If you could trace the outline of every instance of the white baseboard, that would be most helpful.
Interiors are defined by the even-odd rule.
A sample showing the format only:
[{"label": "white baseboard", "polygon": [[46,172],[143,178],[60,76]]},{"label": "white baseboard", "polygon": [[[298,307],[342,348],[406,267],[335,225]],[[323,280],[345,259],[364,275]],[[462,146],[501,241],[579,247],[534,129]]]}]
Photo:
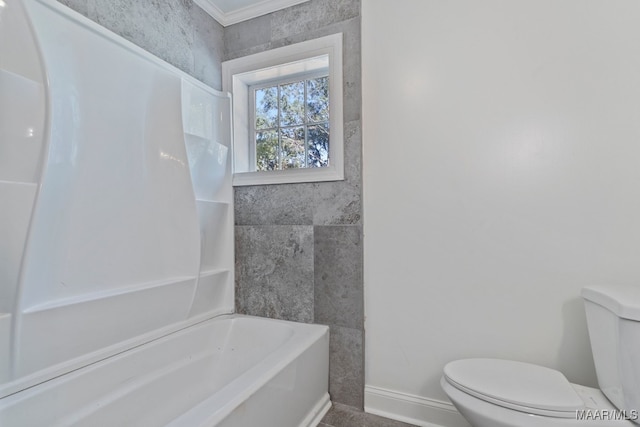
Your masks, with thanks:
[{"label": "white baseboard", "polygon": [[408,423],[423,427],[469,427],[469,425],[451,403],[431,399],[367,385],[365,389],[365,412]]},{"label": "white baseboard", "polygon": [[325,393],[321,400],[317,402],[313,409],[309,413],[305,418],[300,425],[300,427],[316,427],[321,421],[330,409],[332,405],[329,394]]}]

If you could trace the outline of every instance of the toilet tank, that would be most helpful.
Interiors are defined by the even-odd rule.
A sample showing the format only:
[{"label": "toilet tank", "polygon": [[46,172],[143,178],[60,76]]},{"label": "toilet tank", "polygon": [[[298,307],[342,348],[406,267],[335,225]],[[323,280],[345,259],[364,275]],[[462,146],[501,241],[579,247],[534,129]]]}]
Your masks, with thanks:
[{"label": "toilet tank", "polygon": [[[584,288],[581,295],[584,299],[589,333],[599,386],[608,399],[620,410],[631,416],[637,414],[640,409],[640,285],[636,286],[598,286]],[[633,420],[639,425],[639,420]]]}]

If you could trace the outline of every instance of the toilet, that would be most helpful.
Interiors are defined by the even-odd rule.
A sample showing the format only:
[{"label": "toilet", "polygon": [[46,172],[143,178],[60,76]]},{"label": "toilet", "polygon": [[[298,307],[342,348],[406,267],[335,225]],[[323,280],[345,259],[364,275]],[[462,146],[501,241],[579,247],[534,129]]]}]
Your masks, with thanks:
[{"label": "toilet", "polygon": [[445,366],[441,383],[442,388],[459,411],[473,427],[551,427],[560,426],[621,427],[634,427],[640,424],[640,286],[609,286],[605,287],[590,287],[583,289],[582,294],[584,301],[591,345],[600,389],[570,383],[561,372],[544,367],[522,362],[496,359],[467,359],[450,362]]}]

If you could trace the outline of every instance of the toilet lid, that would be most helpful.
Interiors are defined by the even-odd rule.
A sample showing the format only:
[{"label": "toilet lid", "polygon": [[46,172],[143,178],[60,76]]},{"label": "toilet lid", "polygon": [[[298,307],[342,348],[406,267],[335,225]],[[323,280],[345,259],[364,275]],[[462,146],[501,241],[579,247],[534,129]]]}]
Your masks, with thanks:
[{"label": "toilet lid", "polygon": [[576,411],[584,407],[584,403],[563,374],[555,370],[523,362],[494,359],[468,359],[451,362],[444,367],[444,374],[449,383],[458,388],[483,400],[514,409],[536,414],[549,415],[560,417],[575,417]]}]

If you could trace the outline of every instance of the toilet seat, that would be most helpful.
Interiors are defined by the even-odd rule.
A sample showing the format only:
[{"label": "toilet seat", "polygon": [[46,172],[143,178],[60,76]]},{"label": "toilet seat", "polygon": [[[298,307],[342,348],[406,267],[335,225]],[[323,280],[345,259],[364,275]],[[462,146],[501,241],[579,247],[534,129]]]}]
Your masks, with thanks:
[{"label": "toilet seat", "polygon": [[555,370],[544,367],[522,362],[494,359],[468,359],[451,362],[444,367],[444,376],[447,382],[456,388],[466,393],[482,400],[508,408],[531,414],[563,418],[575,418],[577,410],[584,408],[585,404],[576,391],[563,374]]}]

